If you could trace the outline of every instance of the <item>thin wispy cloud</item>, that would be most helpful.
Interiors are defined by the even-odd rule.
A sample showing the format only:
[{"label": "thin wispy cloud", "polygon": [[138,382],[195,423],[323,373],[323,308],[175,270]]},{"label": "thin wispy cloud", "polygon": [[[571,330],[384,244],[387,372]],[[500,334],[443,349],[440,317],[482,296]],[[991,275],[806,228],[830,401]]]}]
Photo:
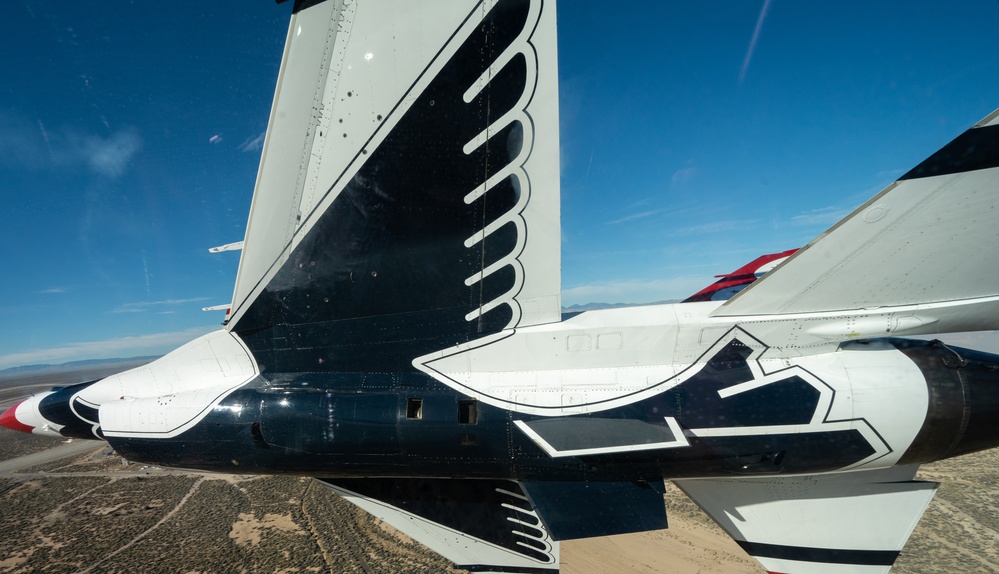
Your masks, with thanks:
[{"label": "thin wispy cloud", "polygon": [[39,294],[63,294],[68,292],[68,289],[63,287],[56,287],[52,288],[46,289],[39,291]]},{"label": "thin wispy cloud", "polygon": [[816,225],[830,226],[834,224],[850,213],[850,209],[846,209],[836,206],[829,206],[812,210],[793,216],[790,221],[792,225],[799,226],[818,226]]},{"label": "thin wispy cloud", "polygon": [[741,67],[739,75],[739,86],[743,84],[745,78],[753,56],[757,45],[763,24],[770,6],[771,0],[764,0],[755,28]]},{"label": "thin wispy cloud", "polygon": [[889,169],[878,171],[875,175],[876,178],[882,180],[896,180],[907,172],[909,170],[900,168],[894,169]]},{"label": "thin wispy cloud", "polygon": [[760,219],[743,219],[739,220],[725,220],[678,228],[672,231],[671,235],[678,236],[684,236],[734,232],[745,231],[754,228],[760,224]]},{"label": "thin wispy cloud", "polygon": [[99,341],[72,343],[56,347],[40,349],[0,356],[0,369],[24,365],[68,362],[77,360],[100,359],[163,354],[181,345],[213,330],[218,327],[201,326],[177,331],[111,339]]},{"label": "thin wispy cloud", "polygon": [[40,169],[47,163],[45,147],[48,140],[48,134],[43,124],[40,120],[32,122],[22,117],[12,115],[0,111],[0,166],[24,169]]},{"label": "thin wispy cloud", "polygon": [[696,167],[688,167],[677,170],[671,175],[671,185],[676,186],[685,184],[692,180],[696,175],[698,171]]},{"label": "thin wispy cloud", "polygon": [[244,152],[254,152],[262,150],[262,149],[266,134],[266,130],[253,138],[248,138],[238,146],[238,149]]},{"label": "thin wispy cloud", "polygon": [[684,298],[698,291],[707,284],[704,277],[678,277],[666,279],[611,281],[576,286],[562,291],[562,304],[567,306],[597,302],[604,303],[644,303]]},{"label": "thin wispy cloud", "polygon": [[142,150],[143,140],[137,128],[128,127],[115,131],[108,135],[89,134],[73,128],[51,129],[41,120],[30,121],[20,118],[0,114],[0,165],[21,169],[37,170],[82,167],[97,175],[114,179],[124,174],[132,160]]},{"label": "thin wispy cloud", "polygon": [[206,297],[196,297],[198,298],[176,299],[171,299],[156,301],[126,303],[118,306],[111,312],[116,313],[139,313],[151,310],[156,310],[160,313],[165,313],[159,308],[191,304],[203,302],[210,299]]},{"label": "thin wispy cloud", "polygon": [[66,151],[71,154],[79,154],[93,172],[112,178],[116,178],[122,175],[129,163],[142,147],[142,140],[137,130],[131,128],[118,131],[106,138],[98,136],[88,136],[78,139],[70,139],[71,147]]},{"label": "thin wispy cloud", "polygon": [[664,208],[660,209],[650,210],[633,214],[616,219],[605,223],[605,225],[614,225],[646,218],[665,212],[667,209]]}]

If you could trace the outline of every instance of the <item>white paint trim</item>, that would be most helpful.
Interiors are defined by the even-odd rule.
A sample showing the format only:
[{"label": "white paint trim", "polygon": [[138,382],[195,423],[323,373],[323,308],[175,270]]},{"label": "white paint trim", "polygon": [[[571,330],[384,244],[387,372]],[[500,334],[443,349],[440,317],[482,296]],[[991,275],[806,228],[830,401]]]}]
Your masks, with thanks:
[{"label": "white paint trim", "polygon": [[674,417],[663,417],[675,438],[674,441],[640,444],[632,444],[608,447],[591,448],[587,449],[558,450],[527,425],[527,423],[521,420],[513,421],[516,426],[552,458],[631,452],[677,448],[689,446],[689,442]]}]

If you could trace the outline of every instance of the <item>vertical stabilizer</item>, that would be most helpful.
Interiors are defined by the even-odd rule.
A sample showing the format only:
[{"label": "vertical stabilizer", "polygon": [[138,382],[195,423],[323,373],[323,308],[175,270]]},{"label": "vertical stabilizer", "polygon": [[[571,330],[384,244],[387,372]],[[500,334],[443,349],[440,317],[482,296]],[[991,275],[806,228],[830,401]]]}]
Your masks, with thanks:
[{"label": "vertical stabilizer", "polygon": [[549,0],[429,1],[389,0],[368,3],[344,0],[329,0],[297,10],[292,19],[251,210],[229,325],[257,354],[297,347],[307,338],[312,348],[352,348],[353,367],[368,365],[358,351],[366,344],[411,342],[379,351],[414,356],[509,328],[560,320],[557,65],[554,1]]}]

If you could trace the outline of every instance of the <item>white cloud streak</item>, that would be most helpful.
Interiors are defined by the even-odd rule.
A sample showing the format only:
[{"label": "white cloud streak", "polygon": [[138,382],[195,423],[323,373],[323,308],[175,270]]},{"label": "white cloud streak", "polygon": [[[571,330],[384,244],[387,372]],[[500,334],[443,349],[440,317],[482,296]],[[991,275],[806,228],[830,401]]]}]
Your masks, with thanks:
[{"label": "white cloud streak", "polygon": [[98,136],[89,136],[78,139],[73,138],[69,139],[71,146],[65,151],[71,155],[79,155],[94,173],[114,179],[122,175],[126,169],[129,163],[142,147],[142,140],[136,129],[126,129],[116,132],[107,138],[102,138]]},{"label": "white cloud streak", "polygon": [[791,224],[797,226],[813,226],[817,225],[830,226],[836,223],[849,214],[850,210],[834,206],[829,206],[808,211],[792,217]]},{"label": "white cloud streak", "polygon": [[671,235],[676,236],[683,236],[709,234],[726,233],[736,231],[745,231],[757,227],[760,223],[760,219],[744,219],[740,220],[725,220],[678,228],[672,231]]},{"label": "white cloud streak", "polygon": [[605,225],[615,225],[649,217],[668,211],[665,208],[661,209],[650,210],[633,214],[616,219],[605,223]]},{"label": "white cloud streak", "polygon": [[711,282],[703,277],[679,277],[670,279],[613,281],[576,286],[562,291],[562,305],[567,306],[597,302],[613,304],[620,303],[645,303],[686,298]]},{"label": "white cloud streak", "polygon": [[143,302],[127,303],[120,305],[113,310],[114,313],[131,313],[144,312],[153,308],[168,306],[184,305],[203,302],[210,298],[204,297],[196,297],[198,298],[178,299],[173,299]]},{"label": "white cloud streak", "polygon": [[238,149],[247,153],[254,152],[262,150],[263,144],[266,136],[266,132],[262,132],[255,137],[247,139],[238,146]]},{"label": "white cloud streak", "polygon": [[681,186],[691,181],[698,173],[698,169],[694,167],[688,167],[677,170],[671,175],[671,185],[676,186]]},{"label": "white cloud streak", "polygon": [[765,18],[769,9],[771,0],[765,0],[760,12],[749,46],[745,55],[739,75],[739,85],[741,86],[744,81],[758,41]]},{"label": "white cloud streak", "polygon": [[106,136],[82,133],[72,128],[57,130],[48,129],[41,120],[30,121],[0,113],[0,165],[21,169],[38,170],[83,167],[98,175],[113,179],[120,177],[127,169],[129,164],[142,148],[143,140],[138,130],[132,127],[123,128]]}]

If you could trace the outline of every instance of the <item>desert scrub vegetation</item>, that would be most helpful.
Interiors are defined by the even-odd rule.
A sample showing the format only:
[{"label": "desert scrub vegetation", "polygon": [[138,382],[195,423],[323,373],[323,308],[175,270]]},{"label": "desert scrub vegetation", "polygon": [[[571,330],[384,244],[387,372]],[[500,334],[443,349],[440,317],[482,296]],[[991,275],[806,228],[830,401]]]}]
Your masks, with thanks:
[{"label": "desert scrub vegetation", "polygon": [[262,572],[306,572],[325,571],[327,567],[319,546],[313,537],[307,520],[303,514],[301,501],[312,479],[295,477],[275,476],[241,482],[237,484],[251,502],[249,512],[240,514],[238,521],[232,524],[229,535],[247,556],[251,571]]},{"label": "desert scrub vegetation", "polygon": [[938,572],[961,572],[971,574],[985,574],[999,571],[999,499],[996,488],[999,477],[999,450],[989,450],[925,465],[920,470],[916,478],[941,482],[941,486],[892,570],[892,574],[926,574]]},{"label": "desert scrub vegetation", "polygon": [[450,562],[445,560],[425,547],[409,539],[348,502],[328,488],[314,481],[306,492],[303,502],[303,509],[312,527],[317,540],[327,557],[333,572],[363,572],[373,574],[386,574],[463,573],[467,571],[453,568]]},{"label": "desert scrub vegetation", "polygon": [[175,506],[194,482],[194,478],[183,476],[163,476],[152,479],[136,478],[112,481],[89,492],[61,509],[62,517],[58,529],[51,529],[51,536],[55,537],[60,533],[68,533],[73,537],[66,540],[63,546],[48,555],[48,565],[64,564],[78,569],[102,564],[107,557],[131,542],[154,525]]},{"label": "desert scrub vegetation", "polygon": [[49,449],[62,443],[65,439],[58,437],[53,437],[19,432],[4,428],[0,428],[0,460],[7,460]]},{"label": "desert scrub vegetation", "polygon": [[[179,510],[152,533],[136,543],[118,556],[115,562],[127,566],[122,572],[150,571],[163,572],[182,572],[194,570],[205,572],[239,572],[243,567],[245,557],[228,537],[230,526],[240,513],[249,509],[249,501],[238,489],[223,481],[203,477],[197,484],[196,489],[189,489],[190,496]],[[149,564],[154,564],[156,568],[150,569]]]},{"label": "desert scrub vegetation", "polygon": [[50,480],[32,480],[17,484],[5,491],[0,499],[0,543],[0,562],[6,572],[57,572],[69,569],[58,556],[65,546],[74,542],[78,536],[65,526],[66,508],[85,493],[108,483],[108,478],[90,478]]}]

